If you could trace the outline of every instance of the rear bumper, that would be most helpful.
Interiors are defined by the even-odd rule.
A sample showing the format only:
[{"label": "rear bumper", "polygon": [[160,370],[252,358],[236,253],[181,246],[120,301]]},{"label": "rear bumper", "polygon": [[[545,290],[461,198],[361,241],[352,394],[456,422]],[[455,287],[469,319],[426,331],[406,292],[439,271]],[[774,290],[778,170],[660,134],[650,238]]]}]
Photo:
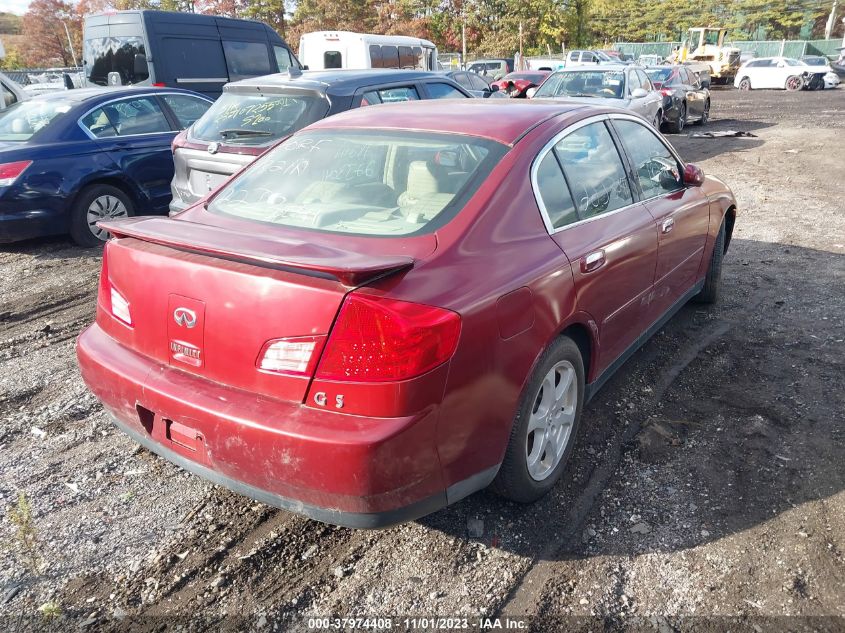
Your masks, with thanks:
[{"label": "rear bumper", "polygon": [[20,204],[8,204],[0,200],[0,243],[8,243],[32,238],[60,234],[68,231],[68,217],[64,214],[60,214],[50,207],[42,208],[22,209]]},{"label": "rear bumper", "polygon": [[427,410],[406,418],[373,419],[310,408],[297,403],[282,402],[233,389],[153,361],[117,343],[95,324],[84,331],[77,340],[77,353],[84,381],[110,412],[117,426],[139,443],[186,470],[259,501],[329,523],[358,528],[378,528],[424,516],[488,484],[495,472],[479,474],[446,490],[435,446],[437,410]]}]

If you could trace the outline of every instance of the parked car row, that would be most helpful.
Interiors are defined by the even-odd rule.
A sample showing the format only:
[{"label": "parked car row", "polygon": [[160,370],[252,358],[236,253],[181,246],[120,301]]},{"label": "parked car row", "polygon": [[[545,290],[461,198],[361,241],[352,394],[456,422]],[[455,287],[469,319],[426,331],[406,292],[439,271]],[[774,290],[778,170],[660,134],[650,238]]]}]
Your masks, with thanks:
[{"label": "parked car row", "polygon": [[784,89],[790,91],[796,91],[804,89],[815,89],[834,88],[839,85],[840,79],[823,56],[809,56],[801,60],[785,57],[777,57],[755,58],[748,61],[738,69],[733,85],[741,90],[764,89]]}]

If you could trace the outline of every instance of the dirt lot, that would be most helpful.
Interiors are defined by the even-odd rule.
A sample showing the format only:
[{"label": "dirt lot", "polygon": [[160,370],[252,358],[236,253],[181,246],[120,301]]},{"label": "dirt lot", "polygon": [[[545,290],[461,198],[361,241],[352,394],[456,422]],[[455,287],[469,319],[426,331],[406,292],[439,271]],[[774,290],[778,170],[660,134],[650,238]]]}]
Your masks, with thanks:
[{"label": "dirt lot", "polygon": [[[713,129],[751,130],[757,138],[705,139],[670,137],[684,156],[732,185],[741,208],[724,271],[723,300],[714,308],[688,305],[616,375],[585,410],[578,449],[555,493],[531,507],[516,506],[484,492],[429,517],[385,531],[365,532],[331,527],[258,504],[186,474],[134,444],[114,429],[79,379],[73,338],[93,316],[99,258],[60,239],[0,247],[0,538],[0,628],[35,626],[49,615],[57,629],[159,628],[179,617],[196,630],[210,624],[254,630],[286,627],[292,614],[351,616],[462,616],[475,628],[480,616],[530,616],[521,623],[531,630],[614,630],[636,626],[649,630],[845,630],[845,297],[845,90],[817,93],[713,91]],[[32,518],[13,521],[20,491],[32,504]],[[484,535],[470,538],[467,521],[482,519]],[[29,528],[35,543],[23,550],[16,539]]]}]

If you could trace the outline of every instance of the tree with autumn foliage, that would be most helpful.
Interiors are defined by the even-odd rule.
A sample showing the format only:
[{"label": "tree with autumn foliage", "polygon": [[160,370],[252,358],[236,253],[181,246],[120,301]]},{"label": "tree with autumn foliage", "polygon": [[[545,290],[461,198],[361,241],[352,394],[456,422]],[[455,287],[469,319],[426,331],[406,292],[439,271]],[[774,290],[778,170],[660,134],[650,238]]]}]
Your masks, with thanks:
[{"label": "tree with autumn foliage", "polygon": [[[82,17],[71,3],[63,0],[33,0],[22,20],[22,42],[20,54],[28,66],[73,66],[75,52],[78,63],[81,50]],[[70,33],[70,43],[67,37]],[[71,49],[71,41],[73,46],[73,53]]]}]

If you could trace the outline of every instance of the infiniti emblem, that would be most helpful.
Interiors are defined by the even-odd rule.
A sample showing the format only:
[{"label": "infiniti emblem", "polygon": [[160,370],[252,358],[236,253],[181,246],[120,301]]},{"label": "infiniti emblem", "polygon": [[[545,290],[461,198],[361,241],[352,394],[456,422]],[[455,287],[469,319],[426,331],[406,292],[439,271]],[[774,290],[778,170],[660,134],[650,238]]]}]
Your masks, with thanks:
[{"label": "infiniti emblem", "polygon": [[219,148],[219,143],[215,142],[211,142],[213,143],[210,143],[207,149],[208,153],[212,154],[216,154],[218,152]]},{"label": "infiniti emblem", "polygon": [[195,327],[197,320],[196,313],[188,308],[179,307],[174,310],[173,316],[177,325],[191,328]]}]

